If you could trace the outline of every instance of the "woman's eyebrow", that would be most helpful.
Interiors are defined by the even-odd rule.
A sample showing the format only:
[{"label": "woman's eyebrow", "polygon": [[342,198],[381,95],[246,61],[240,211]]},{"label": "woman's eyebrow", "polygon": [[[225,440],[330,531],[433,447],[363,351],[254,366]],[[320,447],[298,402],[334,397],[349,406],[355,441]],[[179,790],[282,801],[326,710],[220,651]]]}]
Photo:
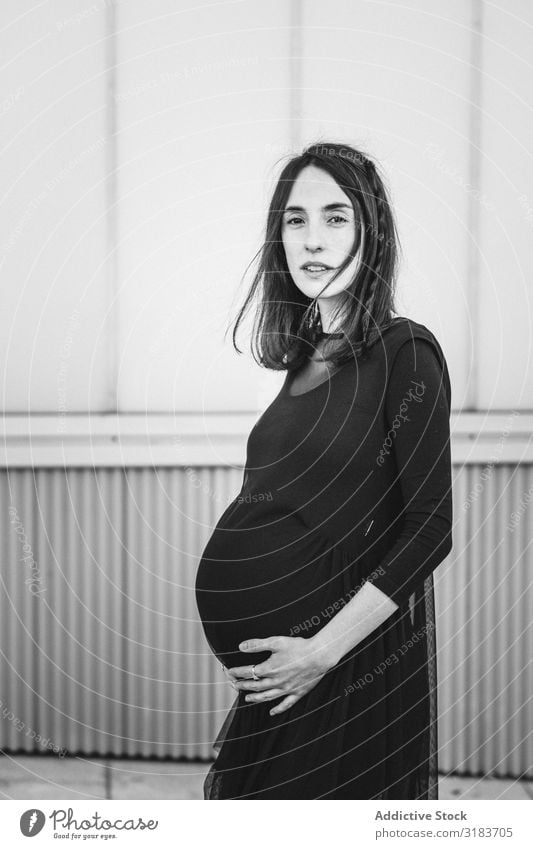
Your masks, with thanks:
[{"label": "woman's eyebrow", "polygon": [[[337,202],[328,204],[322,207],[323,211],[329,211],[342,208],[345,209],[352,210],[352,206],[349,204],[341,202]],[[284,210],[285,213],[290,212],[306,212],[305,208],[300,206],[287,206]]]}]

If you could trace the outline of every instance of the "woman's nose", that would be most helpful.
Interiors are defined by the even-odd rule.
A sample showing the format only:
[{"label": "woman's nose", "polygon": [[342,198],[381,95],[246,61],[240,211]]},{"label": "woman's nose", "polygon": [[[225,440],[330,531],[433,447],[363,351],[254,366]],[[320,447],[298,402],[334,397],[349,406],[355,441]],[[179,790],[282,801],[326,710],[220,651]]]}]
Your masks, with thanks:
[{"label": "woman's nose", "polygon": [[305,246],[306,250],[314,253],[323,249],[323,238],[319,229],[309,227],[309,228],[306,234],[305,242]]}]

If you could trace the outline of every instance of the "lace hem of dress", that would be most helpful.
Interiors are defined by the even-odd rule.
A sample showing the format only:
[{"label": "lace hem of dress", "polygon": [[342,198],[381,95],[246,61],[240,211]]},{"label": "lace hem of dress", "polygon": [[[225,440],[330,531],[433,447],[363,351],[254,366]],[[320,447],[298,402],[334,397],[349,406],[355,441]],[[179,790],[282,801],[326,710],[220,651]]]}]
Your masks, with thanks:
[{"label": "lace hem of dress", "polygon": [[218,772],[216,766],[216,759],[225,740],[239,701],[239,695],[237,695],[220,729],[212,747],[215,754],[215,761],[212,763],[204,781],[203,789],[204,795],[204,800],[221,799],[221,787],[222,777]]},{"label": "lace hem of dress", "polygon": [[430,800],[438,800],[438,712],[436,642],[435,600],[433,574],[431,574],[424,580],[424,594],[428,657],[427,664],[429,691],[428,763],[421,782],[421,788],[423,795],[418,798]]}]

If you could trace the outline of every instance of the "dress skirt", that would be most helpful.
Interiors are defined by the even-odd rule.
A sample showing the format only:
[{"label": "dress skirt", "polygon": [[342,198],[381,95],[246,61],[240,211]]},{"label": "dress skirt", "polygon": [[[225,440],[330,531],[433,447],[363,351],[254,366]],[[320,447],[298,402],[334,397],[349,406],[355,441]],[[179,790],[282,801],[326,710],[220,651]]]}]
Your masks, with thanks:
[{"label": "dress skirt", "polygon": [[[428,577],[417,594],[331,669],[312,690],[284,713],[271,717],[268,712],[280,699],[262,703],[245,703],[243,690],[236,698],[213,746],[217,755],[204,783],[204,799],[437,799],[437,712],[433,580]],[[254,566],[244,559],[238,564],[217,563],[204,558],[197,579],[197,598],[207,639],[220,660],[228,667],[263,661],[270,653],[253,655],[232,650],[242,639],[279,635],[308,637],[320,629],[364,581],[349,553],[318,534],[310,534],[301,548],[300,563],[286,539],[267,565],[261,556]]]}]

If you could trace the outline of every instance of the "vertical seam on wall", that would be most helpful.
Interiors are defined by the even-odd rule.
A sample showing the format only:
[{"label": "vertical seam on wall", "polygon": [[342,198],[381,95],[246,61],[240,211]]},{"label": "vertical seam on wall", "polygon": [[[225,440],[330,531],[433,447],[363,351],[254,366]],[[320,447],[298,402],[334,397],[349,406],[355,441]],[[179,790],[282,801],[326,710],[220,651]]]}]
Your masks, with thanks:
[{"label": "vertical seam on wall", "polygon": [[[470,411],[478,409],[479,391],[479,360],[480,318],[479,311],[480,263],[481,211],[479,202],[471,191],[467,196],[467,223],[468,245],[467,272],[467,301],[472,330],[472,347],[473,353],[470,365],[470,378],[468,386],[467,407]],[[482,44],[483,0],[472,0],[471,16],[469,118],[469,159],[468,168],[470,185],[481,192],[482,92]]]},{"label": "vertical seam on wall", "polygon": [[299,148],[301,141],[300,123],[302,118],[301,110],[302,104],[302,21],[303,17],[302,0],[291,0],[290,9],[290,24],[289,31],[290,35],[289,52],[289,115],[290,143],[293,150]]},{"label": "vertical seam on wall", "polygon": [[[118,47],[117,11],[113,2],[107,5],[107,77],[108,81],[107,100],[107,115],[109,134],[109,174],[106,182],[107,192],[107,230],[109,297],[109,329],[108,403],[111,412],[118,412],[119,402],[118,371],[120,344],[119,283],[118,242],[119,237],[118,216],[118,127],[117,109]],[[129,632],[128,609],[129,602],[128,571],[129,556],[128,487],[127,468],[120,471],[121,478],[122,510],[121,569],[122,588],[121,601],[121,629],[122,635],[121,654],[122,729],[121,750],[128,752],[131,744],[131,728],[129,704],[130,670],[128,665],[129,651]]]},{"label": "vertical seam on wall", "polygon": [[122,708],[122,730],[121,750],[131,754],[130,746],[134,744],[131,734],[130,713],[130,685],[132,671],[128,662],[130,650],[129,643],[129,619],[128,615],[129,601],[128,568],[130,544],[128,513],[128,499],[129,491],[128,468],[124,468],[121,472],[122,510],[121,569],[122,574],[121,613],[121,644]]},{"label": "vertical seam on wall", "polygon": [[[39,648],[35,647],[35,636],[33,638],[34,648],[32,652],[31,671],[33,675],[32,681],[34,685],[33,702],[35,723],[37,728],[43,728],[46,722],[41,697],[42,690],[41,683],[41,654],[45,654],[41,647],[41,636],[42,619],[38,596],[31,595],[33,605],[30,601],[30,608],[33,616],[32,625],[33,634],[38,636]],[[49,473],[33,469],[31,477],[31,508],[33,512],[32,521],[32,528],[34,555],[35,562],[42,568],[44,561],[41,543],[42,539],[38,529],[34,524],[33,517],[40,517],[39,502],[39,483],[44,475],[45,480],[52,477],[52,469]],[[33,747],[29,750],[34,753],[38,751],[34,741]],[[55,704],[51,709],[55,714]]]},{"label": "vertical seam on wall", "polygon": [[108,3],[107,8],[107,36],[105,40],[107,56],[107,97],[106,101],[108,134],[108,174],[106,182],[107,196],[106,224],[107,228],[107,276],[109,288],[108,330],[107,405],[111,412],[118,412],[118,370],[119,348],[119,311],[118,290],[119,286],[118,265],[118,189],[117,184],[118,150],[117,130],[118,126],[116,93],[117,89],[117,13],[114,3]]}]

